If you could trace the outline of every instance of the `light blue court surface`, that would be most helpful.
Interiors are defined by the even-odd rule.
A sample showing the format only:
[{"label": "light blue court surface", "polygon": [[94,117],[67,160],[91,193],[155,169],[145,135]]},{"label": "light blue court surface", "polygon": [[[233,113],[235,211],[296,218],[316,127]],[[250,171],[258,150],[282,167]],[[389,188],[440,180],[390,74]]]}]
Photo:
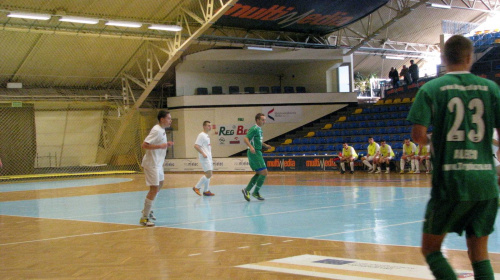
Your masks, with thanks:
[{"label": "light blue court surface", "polygon": [[76,187],[91,186],[109,184],[113,184],[132,181],[132,179],[122,178],[97,178],[93,179],[84,179],[74,180],[54,181],[36,182],[22,183],[18,183],[0,184],[0,192],[26,191],[33,190],[53,189],[66,188]]},{"label": "light blue court surface", "polygon": [[[244,185],[215,185],[210,189],[217,195],[213,197],[199,197],[190,188],[166,189],[161,191],[153,209],[157,218],[156,226],[200,230],[279,236],[406,246],[420,246],[423,216],[430,189],[426,188],[374,187],[336,187],[314,186],[264,186],[260,193],[267,199],[259,202],[253,198],[247,203],[240,192]],[[0,203],[0,214],[7,215],[138,225],[146,191],[98,195],[6,202]],[[444,244],[446,248],[466,250],[465,238],[450,233]],[[490,237],[490,252],[500,253],[500,231],[498,228]],[[496,225],[500,224],[497,217]]]}]

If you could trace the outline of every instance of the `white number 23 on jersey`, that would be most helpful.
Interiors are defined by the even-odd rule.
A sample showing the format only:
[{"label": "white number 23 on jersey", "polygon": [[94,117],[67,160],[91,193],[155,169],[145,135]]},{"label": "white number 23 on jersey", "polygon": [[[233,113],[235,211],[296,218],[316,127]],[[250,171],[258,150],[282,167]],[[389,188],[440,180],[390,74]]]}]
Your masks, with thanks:
[{"label": "white number 23 on jersey", "polygon": [[[448,103],[448,109],[451,113],[455,113],[455,118],[452,126],[450,130],[447,134],[447,141],[465,141],[465,131],[459,129],[463,121],[464,117],[465,110],[463,101],[457,97],[453,97]],[[470,130],[467,135],[468,139],[473,142],[480,142],[484,138],[485,126],[484,122],[482,117],[484,113],[484,105],[482,100],[476,98],[469,101],[468,108],[470,110],[475,110],[475,112],[472,116],[472,123],[476,124],[477,130]]]}]

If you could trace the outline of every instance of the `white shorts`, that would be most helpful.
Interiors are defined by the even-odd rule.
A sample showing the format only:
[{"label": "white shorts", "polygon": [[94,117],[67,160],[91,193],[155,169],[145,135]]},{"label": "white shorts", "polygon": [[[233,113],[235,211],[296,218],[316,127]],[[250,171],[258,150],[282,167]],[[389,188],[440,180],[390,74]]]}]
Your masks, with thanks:
[{"label": "white shorts", "polygon": [[380,157],[380,160],[385,159],[383,160],[388,160],[389,161],[393,159],[393,157],[391,156],[389,157]]},{"label": "white shorts", "polygon": [[201,167],[202,167],[204,172],[210,171],[213,170],[213,161],[211,159],[205,158],[199,159],[200,161]]},{"label": "white shorts", "polygon": [[[406,157],[406,161],[409,162],[413,159],[410,157]],[[400,161],[404,161],[403,157],[402,159],[401,157]]]},{"label": "white shorts", "polygon": [[376,156],[368,156],[367,155],[366,160],[370,161],[373,161],[375,157]]},{"label": "white shorts", "polygon": [[164,171],[162,166],[158,166],[160,167],[144,167],[144,171],[146,183],[147,186],[159,186],[161,181],[164,181]]}]

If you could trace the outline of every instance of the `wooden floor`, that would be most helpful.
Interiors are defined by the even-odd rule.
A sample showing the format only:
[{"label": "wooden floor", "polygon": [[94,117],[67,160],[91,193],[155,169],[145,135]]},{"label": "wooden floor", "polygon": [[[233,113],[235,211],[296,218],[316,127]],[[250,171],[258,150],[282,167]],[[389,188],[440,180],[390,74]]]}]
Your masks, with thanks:
[{"label": "wooden floor", "polygon": [[[236,266],[307,254],[314,255],[395,263],[426,265],[417,247],[393,246],[259,235],[216,232],[159,227],[147,228],[136,225],[128,225],[0,215],[0,279],[253,279],[319,279],[302,275],[246,269]],[[108,185],[0,193],[0,202],[41,199],[139,191],[143,190],[145,195],[147,189],[144,184],[143,174],[118,176],[135,179],[129,182]],[[361,173],[341,175],[331,172],[312,173],[271,173],[265,185],[299,185],[306,181],[308,185],[329,186],[362,186],[367,183],[359,178],[372,178],[379,175]],[[201,176],[197,174],[166,174],[166,188],[183,188],[194,185]],[[253,174],[247,173],[216,174],[211,181],[211,185],[234,184],[246,184]],[[429,180],[407,180],[413,176],[430,179],[430,175],[408,175],[390,174],[392,180],[403,187],[428,187]],[[466,251],[450,250],[445,252],[454,268],[471,270]],[[500,254],[491,254],[490,258],[495,271],[500,273]],[[370,181],[370,186],[386,187],[388,183],[381,180]],[[138,200],[144,200],[142,195]]]}]

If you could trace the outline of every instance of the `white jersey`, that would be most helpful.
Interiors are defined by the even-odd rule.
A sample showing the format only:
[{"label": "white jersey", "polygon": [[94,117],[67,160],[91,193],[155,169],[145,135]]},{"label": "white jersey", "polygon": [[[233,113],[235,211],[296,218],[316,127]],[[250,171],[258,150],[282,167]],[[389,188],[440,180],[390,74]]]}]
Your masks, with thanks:
[{"label": "white jersey", "polygon": [[[147,149],[142,161],[142,167],[149,167],[151,168],[164,166],[163,165],[166,155],[167,149]],[[151,129],[149,134],[143,141],[151,145],[159,145],[167,142],[167,138],[165,129],[158,124]]]},{"label": "white jersey", "polygon": [[[210,138],[208,134],[204,132],[201,132],[198,136],[195,143],[196,145],[200,146],[201,150],[207,155],[207,159],[212,160],[211,146],[210,142]],[[201,153],[197,153],[199,154],[199,158],[200,160],[204,159],[203,155]]]}]

